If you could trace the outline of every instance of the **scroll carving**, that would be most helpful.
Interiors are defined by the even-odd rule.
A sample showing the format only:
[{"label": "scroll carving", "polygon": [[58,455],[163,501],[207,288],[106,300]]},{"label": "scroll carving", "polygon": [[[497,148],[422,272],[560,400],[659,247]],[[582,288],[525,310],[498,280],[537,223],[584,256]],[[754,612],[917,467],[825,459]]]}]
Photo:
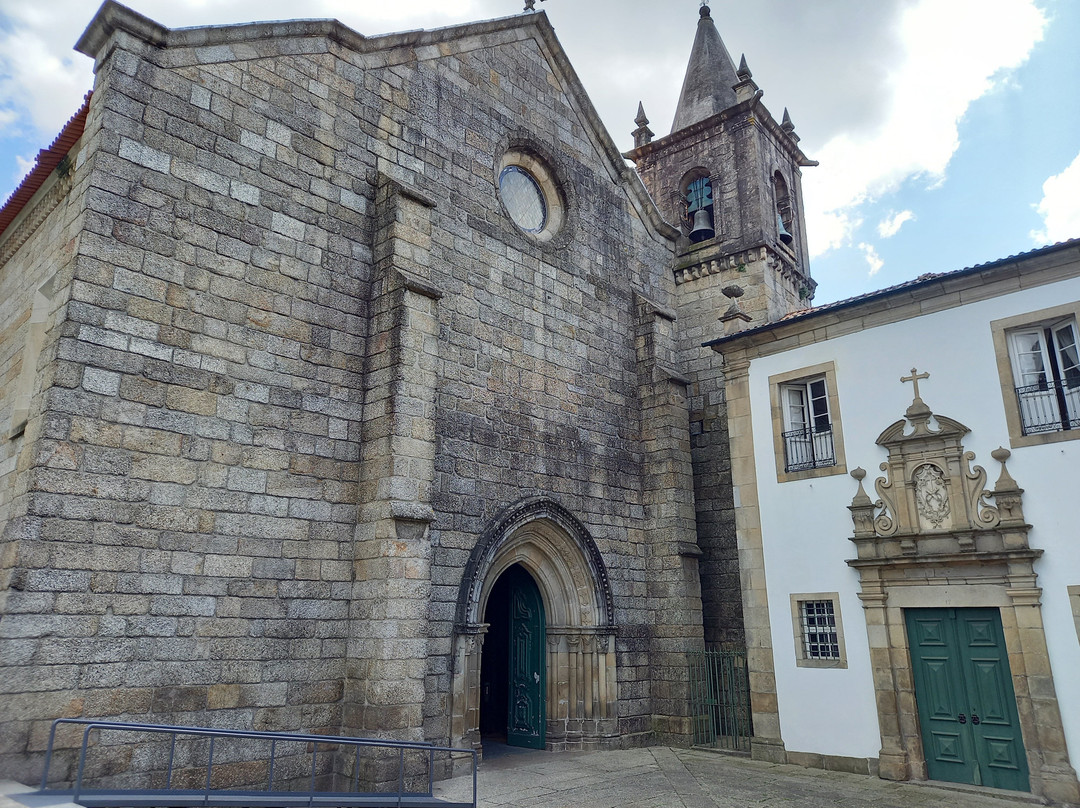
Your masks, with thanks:
[{"label": "scroll carving", "polygon": [[[995,489],[987,490],[987,470],[975,463],[976,453],[964,450],[963,440],[970,430],[957,420],[933,412],[915,390],[915,398],[904,417],[882,430],[875,443],[888,452],[888,459],[879,466],[884,475],[873,481],[878,500],[869,498],[861,485],[867,473],[859,467],[850,474],[858,483],[858,490],[849,506],[855,531],[851,539],[858,547],[859,563],[882,563],[927,556],[958,557],[963,554],[1001,553],[1027,547],[1028,525],[1024,524],[1021,499],[1023,493],[1004,465],[1011,453],[1002,447],[990,453],[1003,466]],[[901,380],[917,383],[928,376],[914,372]]]},{"label": "scroll carving", "polygon": [[969,451],[964,454],[964,474],[971,484],[969,488],[969,509],[974,526],[986,529],[990,529],[999,525],[1001,517],[998,508],[989,505],[984,498],[990,493],[985,489],[987,477],[984,467],[977,465],[971,467],[971,463],[975,458],[975,454]]},{"label": "scroll carving", "polygon": [[[893,483],[884,477],[875,479],[875,489],[880,499],[875,503],[875,507],[882,508],[881,512],[874,520],[875,529],[878,535],[889,536],[896,534],[899,525],[895,517],[896,512],[896,504],[892,489]],[[882,463],[879,468],[886,473],[890,467],[887,463]]]}]

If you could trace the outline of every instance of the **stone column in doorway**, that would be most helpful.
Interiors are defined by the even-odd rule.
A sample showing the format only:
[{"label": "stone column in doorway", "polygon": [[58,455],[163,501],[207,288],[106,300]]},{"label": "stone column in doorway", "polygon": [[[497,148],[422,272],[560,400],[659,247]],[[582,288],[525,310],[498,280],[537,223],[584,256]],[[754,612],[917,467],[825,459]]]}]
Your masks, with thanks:
[{"label": "stone column in doorway", "polygon": [[431,552],[428,530],[433,514],[430,502],[435,452],[435,391],[439,375],[437,290],[430,285],[431,203],[382,176],[376,193],[375,275],[371,309],[372,324],[365,370],[365,392],[358,521],[354,539],[355,578],[350,618],[344,732],[421,741],[423,733]]}]

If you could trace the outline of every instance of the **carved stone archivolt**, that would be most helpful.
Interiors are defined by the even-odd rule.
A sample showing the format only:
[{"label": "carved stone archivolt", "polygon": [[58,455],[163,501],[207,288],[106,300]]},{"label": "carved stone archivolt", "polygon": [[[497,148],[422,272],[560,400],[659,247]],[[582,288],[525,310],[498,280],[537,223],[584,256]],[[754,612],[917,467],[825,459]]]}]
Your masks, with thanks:
[{"label": "carved stone archivolt", "polygon": [[888,780],[926,779],[927,773],[909,659],[904,614],[907,609],[930,607],[994,607],[999,610],[1012,667],[1012,677],[1034,793],[1065,803],[1075,802],[1080,788],[1064,748],[1060,711],[1056,698],[1041,614],[1041,594],[1033,564],[1043,553],[1030,547],[1022,504],[1023,492],[1005,466],[1011,452],[1001,447],[990,453],[1001,469],[993,490],[986,488],[987,474],[961,442],[970,430],[954,419],[934,414],[918,394],[918,382],[929,377],[915,372],[901,380],[915,384],[915,397],[904,418],[887,427],[875,441],[888,451],[888,459],[879,466],[885,475],[874,480],[875,501],[864,490],[865,469],[857,468],[850,473],[859,486],[850,506],[857,557],[847,563],[859,572],[870,650],[882,746],[879,755],[879,774]]},{"label": "carved stone archivolt", "polygon": [[564,508],[549,499],[529,498],[510,507],[496,517],[475,546],[465,570],[458,601],[453,679],[452,743],[479,748],[481,643],[489,625],[483,621],[487,600],[497,579],[508,569],[518,564],[529,572],[540,590],[546,617],[546,743],[549,750],[592,748],[612,743],[618,738],[618,699],[613,598],[607,571],[598,549],[586,528]]}]

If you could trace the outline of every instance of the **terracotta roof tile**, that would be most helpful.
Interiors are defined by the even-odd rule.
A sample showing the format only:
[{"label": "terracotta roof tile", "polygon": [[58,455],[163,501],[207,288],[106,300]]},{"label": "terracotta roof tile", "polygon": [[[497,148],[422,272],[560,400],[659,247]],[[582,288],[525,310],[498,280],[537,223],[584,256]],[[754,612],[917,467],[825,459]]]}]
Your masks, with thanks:
[{"label": "terracotta roof tile", "polygon": [[88,92],[81,107],[65,125],[51,145],[38,153],[33,169],[26,176],[0,209],[0,235],[2,235],[68,153],[83,133],[92,92]]}]

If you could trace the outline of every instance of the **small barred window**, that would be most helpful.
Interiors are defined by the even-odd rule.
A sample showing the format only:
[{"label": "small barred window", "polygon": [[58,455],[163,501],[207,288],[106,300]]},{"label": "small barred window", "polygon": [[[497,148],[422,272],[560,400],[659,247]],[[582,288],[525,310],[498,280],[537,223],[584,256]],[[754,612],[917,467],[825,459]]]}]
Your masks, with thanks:
[{"label": "small barred window", "polygon": [[834,605],[832,600],[821,600],[819,601],[803,601],[800,605],[802,634],[806,659],[839,660],[841,658]]}]

